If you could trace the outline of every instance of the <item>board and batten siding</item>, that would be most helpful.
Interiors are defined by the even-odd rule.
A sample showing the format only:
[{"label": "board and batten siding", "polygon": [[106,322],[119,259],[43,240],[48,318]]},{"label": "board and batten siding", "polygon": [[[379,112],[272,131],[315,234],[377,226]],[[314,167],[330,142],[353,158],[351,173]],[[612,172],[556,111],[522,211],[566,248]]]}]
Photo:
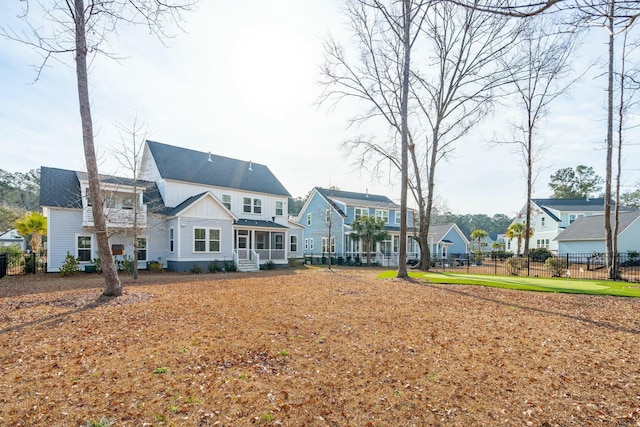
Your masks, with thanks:
[{"label": "board and batten siding", "polygon": [[[174,181],[166,181],[162,192],[164,201],[167,206],[177,206],[185,200],[194,195],[209,191],[220,201],[222,201],[222,195],[231,195],[231,210],[237,217],[242,218],[271,221],[275,216],[275,222],[283,225],[287,225],[288,215],[288,197],[226,188],[208,186],[200,184],[196,184]],[[250,197],[252,200],[257,198],[261,200],[261,214],[247,213],[243,212],[243,197]],[[282,202],[283,206],[283,215],[276,215],[276,201]]]}]

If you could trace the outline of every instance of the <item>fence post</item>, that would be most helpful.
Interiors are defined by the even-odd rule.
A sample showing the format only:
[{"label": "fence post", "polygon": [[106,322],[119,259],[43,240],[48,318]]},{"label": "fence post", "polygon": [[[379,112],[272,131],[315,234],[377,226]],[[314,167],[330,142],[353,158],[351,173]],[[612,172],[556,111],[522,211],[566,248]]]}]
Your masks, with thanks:
[{"label": "fence post", "polygon": [[527,255],[527,276],[530,277],[530,258],[528,254]]},{"label": "fence post", "polygon": [[5,253],[1,254],[0,255],[0,278],[3,278],[7,273],[7,268],[8,264],[7,259],[8,255]]}]

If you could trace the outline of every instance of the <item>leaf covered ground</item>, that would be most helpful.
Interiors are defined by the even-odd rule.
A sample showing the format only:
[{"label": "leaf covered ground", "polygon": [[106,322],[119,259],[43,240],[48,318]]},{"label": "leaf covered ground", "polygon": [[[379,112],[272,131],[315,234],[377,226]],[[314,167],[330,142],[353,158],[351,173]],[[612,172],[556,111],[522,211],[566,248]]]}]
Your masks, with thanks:
[{"label": "leaf covered ground", "polygon": [[254,273],[191,275],[143,275],[136,281],[123,276],[125,295],[117,298],[100,298],[101,277],[83,274],[64,279],[56,275],[7,277],[0,281],[0,426],[80,426],[101,418],[119,426],[250,426],[640,426],[640,299],[516,291],[476,286],[426,284],[418,281],[376,280],[377,270],[341,269],[330,272],[323,268]]}]

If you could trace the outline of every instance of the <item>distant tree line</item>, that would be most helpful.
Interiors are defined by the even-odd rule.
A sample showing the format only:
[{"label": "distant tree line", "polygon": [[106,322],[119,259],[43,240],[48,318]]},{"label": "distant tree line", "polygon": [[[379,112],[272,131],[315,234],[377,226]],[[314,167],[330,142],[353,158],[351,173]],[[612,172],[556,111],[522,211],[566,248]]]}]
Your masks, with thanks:
[{"label": "distant tree line", "polygon": [[3,233],[14,228],[14,222],[27,211],[39,211],[40,169],[33,169],[26,173],[17,172],[13,173],[0,169],[0,232]]},{"label": "distant tree line", "polygon": [[489,235],[494,234],[503,234],[507,230],[513,219],[504,214],[497,214],[490,216],[483,214],[462,214],[458,215],[448,212],[443,213],[436,213],[432,218],[432,224],[438,224],[455,223],[461,230],[468,239],[474,230],[485,230]]}]

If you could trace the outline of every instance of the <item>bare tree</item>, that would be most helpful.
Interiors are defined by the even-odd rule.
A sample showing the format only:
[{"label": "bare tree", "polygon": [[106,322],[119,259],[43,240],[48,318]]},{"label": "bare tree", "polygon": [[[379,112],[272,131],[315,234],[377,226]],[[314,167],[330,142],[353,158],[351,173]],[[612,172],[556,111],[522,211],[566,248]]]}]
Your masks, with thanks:
[{"label": "bare tree", "polygon": [[570,59],[575,49],[576,36],[574,32],[566,32],[556,31],[553,23],[547,16],[535,16],[525,21],[516,53],[517,57],[515,62],[504,65],[510,76],[517,101],[525,115],[519,123],[512,123],[516,131],[515,139],[506,143],[515,145],[523,163],[526,179],[526,206],[523,255],[528,256],[531,228],[531,202],[533,185],[535,181],[534,170],[545,147],[544,143],[537,142],[535,134],[541,122],[549,113],[549,105],[567,90],[578,78],[573,78],[568,81],[563,81],[570,70]]},{"label": "bare tree", "polygon": [[139,177],[143,171],[140,170],[141,164],[141,159],[144,149],[146,138],[146,129],[144,123],[138,124],[137,116],[130,127],[120,125],[119,130],[121,141],[120,147],[112,149],[119,164],[132,176],[131,184],[133,188],[132,222],[126,231],[131,235],[133,251],[133,279],[137,279],[138,275],[138,245],[139,237],[143,228],[140,223],[141,205],[141,201],[138,193],[141,189],[139,185]]},{"label": "bare tree", "polygon": [[[89,186],[89,190],[93,205],[93,211],[96,239],[104,276],[104,296],[118,296],[122,294],[122,287],[109,243],[106,217],[104,211],[104,198],[100,188],[100,180],[95,149],[92,113],[90,103],[87,58],[96,53],[109,53],[103,50],[105,43],[111,35],[115,33],[120,23],[138,24],[146,26],[152,34],[161,37],[166,36],[165,27],[167,23],[179,24],[182,20],[182,13],[191,8],[195,1],[189,0],[164,1],[158,0],[113,0],[109,1],[87,0],[87,4],[82,0],[53,0],[47,3],[26,1],[24,13],[21,17],[28,27],[30,33],[19,33],[9,28],[0,28],[0,34],[10,39],[24,43],[36,48],[43,54],[43,60],[38,70],[38,77],[50,59],[58,54],[74,53],[83,143]],[[48,25],[33,25],[30,21],[30,14],[34,13],[32,6],[40,7],[40,12]],[[50,33],[46,33],[46,28],[51,28]]]},{"label": "bare tree", "polygon": [[[400,136],[401,144],[399,150],[394,146],[393,155],[371,139],[366,138],[373,148],[369,151],[390,159],[401,173],[401,210],[398,278],[407,278],[406,258],[407,226],[408,147],[410,130],[409,119],[409,91],[411,75],[411,54],[427,9],[421,1],[404,0],[400,3],[378,1],[350,0],[347,4],[346,13],[359,49],[358,60],[351,61],[341,44],[330,38],[325,41],[325,62],[322,67],[324,91],[320,98],[321,103],[336,103],[346,98],[352,98],[365,102],[366,112],[353,118],[351,124],[358,124],[380,120],[389,128],[395,136]],[[360,164],[365,167],[369,156],[365,153]]]}]

